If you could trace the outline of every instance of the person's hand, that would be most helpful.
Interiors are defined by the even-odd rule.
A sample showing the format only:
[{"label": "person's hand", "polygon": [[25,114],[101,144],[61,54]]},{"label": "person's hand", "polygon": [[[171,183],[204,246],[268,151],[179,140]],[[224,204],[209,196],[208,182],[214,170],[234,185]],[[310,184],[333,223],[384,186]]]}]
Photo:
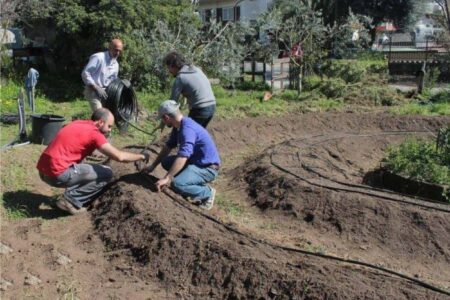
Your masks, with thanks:
[{"label": "person's hand", "polygon": [[105,90],[105,89],[102,88],[96,85],[93,86],[96,93],[101,100],[107,100],[108,96]]},{"label": "person's hand", "polygon": [[[135,161],[135,163],[134,164],[138,172],[143,172],[148,168],[145,168],[149,161],[150,156],[150,152],[146,150],[144,150],[140,153],[145,157],[141,160]],[[154,169],[153,167],[152,171]]]},{"label": "person's hand", "polygon": [[144,155],[144,160],[145,164],[148,164],[150,157],[150,152],[148,150],[144,150],[140,153],[143,155]]},{"label": "person's hand", "polygon": [[155,185],[158,191],[159,192],[160,192],[163,186],[168,185],[171,181],[172,180],[168,177],[164,177],[164,178],[158,180]]}]

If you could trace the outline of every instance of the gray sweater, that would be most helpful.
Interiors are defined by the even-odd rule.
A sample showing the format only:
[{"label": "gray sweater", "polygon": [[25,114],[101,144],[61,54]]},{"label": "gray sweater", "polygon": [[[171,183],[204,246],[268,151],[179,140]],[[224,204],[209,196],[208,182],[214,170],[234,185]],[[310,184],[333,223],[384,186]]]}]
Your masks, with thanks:
[{"label": "gray sweater", "polygon": [[199,68],[194,66],[185,65],[179,70],[172,88],[171,100],[178,101],[181,94],[187,98],[189,109],[194,109],[207,107],[216,104],[216,100],[212,90],[211,85],[208,79],[205,75]]}]

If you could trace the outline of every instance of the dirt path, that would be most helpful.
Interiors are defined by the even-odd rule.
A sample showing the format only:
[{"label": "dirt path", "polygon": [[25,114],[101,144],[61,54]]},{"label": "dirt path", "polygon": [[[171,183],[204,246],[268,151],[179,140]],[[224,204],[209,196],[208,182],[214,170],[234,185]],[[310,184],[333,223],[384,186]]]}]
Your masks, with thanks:
[{"label": "dirt path", "polygon": [[[305,115],[213,122],[211,131],[218,144],[224,163],[221,178],[215,183],[222,203],[235,203],[245,210],[246,220],[230,217],[219,203],[207,214],[184,202],[170,192],[157,194],[152,191],[151,179],[135,175],[131,165],[113,163],[117,181],[97,200],[88,215],[65,218],[46,205],[36,205],[36,201],[47,202],[40,194],[49,194],[48,188],[37,179],[31,188],[35,193],[16,193],[24,205],[32,206],[43,219],[28,219],[1,225],[1,243],[13,250],[1,254],[2,279],[2,299],[80,297],[78,298],[143,299],[269,298],[307,298],[311,299],[338,298],[444,299],[449,298],[408,280],[369,268],[290,251],[275,245],[306,249],[381,265],[440,287],[449,288],[450,228],[448,214],[407,203],[384,200],[377,196],[343,192],[309,184],[297,177],[324,183],[318,174],[326,174],[329,178],[360,185],[365,173],[379,161],[386,146],[401,141],[405,136],[388,136],[332,139],[345,134],[371,134],[389,131],[432,131],[450,122],[450,117],[433,118],[379,114],[326,113]],[[310,139],[315,136],[331,140],[320,143]],[[316,173],[303,169],[302,163],[312,168]],[[288,170],[290,174],[275,167],[274,163]],[[31,285],[35,276],[41,281]],[[28,157],[32,161],[38,157]]]}]

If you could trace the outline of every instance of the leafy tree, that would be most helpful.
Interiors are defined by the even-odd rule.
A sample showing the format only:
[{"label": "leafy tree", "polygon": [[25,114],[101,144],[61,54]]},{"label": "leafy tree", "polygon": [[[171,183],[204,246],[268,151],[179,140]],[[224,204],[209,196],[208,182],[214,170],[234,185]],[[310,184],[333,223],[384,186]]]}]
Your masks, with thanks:
[{"label": "leafy tree", "polygon": [[438,16],[436,16],[437,21],[441,24],[443,28],[446,28],[447,33],[449,33],[450,35],[450,7],[449,0],[436,0],[434,1],[438,4],[442,11],[442,15]]},{"label": "leafy tree", "polygon": [[45,7],[35,7],[39,0],[25,0],[25,4],[15,5],[13,10],[21,17],[14,19],[18,24],[24,26],[26,34],[30,36],[36,35],[36,31],[45,32],[46,40],[59,71],[66,77],[71,77],[80,82],[80,72],[88,60],[89,56],[98,51],[103,51],[111,38],[121,38],[124,42],[125,48],[120,60],[120,76],[131,80],[136,87],[148,89],[165,88],[168,80],[166,71],[162,65],[162,58],[167,51],[176,49],[188,57],[192,62],[203,67],[210,76],[218,76],[227,84],[233,84],[240,75],[240,64],[247,52],[245,36],[250,34],[251,29],[245,23],[218,23],[213,21],[207,27],[203,26],[190,1],[185,0],[45,0]]},{"label": "leafy tree", "polygon": [[[261,47],[267,51],[265,57],[270,57],[284,49],[291,55],[291,63],[299,69],[299,77],[297,87],[299,95],[301,91],[301,73],[309,73],[328,56],[331,49],[345,49],[349,47],[354,48],[367,46],[370,39],[368,33],[368,28],[370,28],[371,19],[367,17],[354,14],[350,10],[347,18],[341,22],[327,26],[320,7],[327,1],[295,0],[275,0],[270,11],[261,17],[259,21],[259,26],[263,31],[268,32],[271,37],[269,40],[270,46]],[[292,55],[291,48],[300,43],[303,50],[303,55],[301,59]],[[359,33],[360,39],[352,41],[352,36],[356,30]],[[326,3],[330,4],[331,0]]]},{"label": "leafy tree", "polygon": [[87,62],[90,55],[95,52],[105,50],[111,38],[117,37],[123,39],[125,46],[125,50],[121,59],[121,77],[133,79],[139,86],[146,86],[148,77],[144,74],[148,63],[145,55],[151,52],[147,41],[156,23],[162,20],[170,24],[178,24],[180,12],[191,12],[191,18],[197,18],[194,14],[190,1],[172,0],[158,0],[152,1],[140,0],[26,0],[22,2],[18,1],[13,10],[16,14],[15,24],[23,27],[25,34],[31,37],[38,35],[45,35],[46,41],[59,72],[64,74],[64,77],[72,77],[77,80],[82,69]]},{"label": "leafy tree", "polygon": [[157,23],[149,39],[149,47],[153,49],[150,60],[154,62],[152,69],[158,77],[161,84],[167,83],[166,74],[161,62],[164,55],[171,50],[176,50],[181,53],[191,62],[203,68],[209,76],[220,78],[225,85],[234,85],[236,81],[241,75],[240,67],[244,58],[248,53],[250,48],[245,42],[246,36],[254,34],[252,30],[246,23],[237,22],[235,23],[229,22],[225,24],[211,20],[207,26],[203,26],[198,20],[193,20],[188,12],[180,15],[180,25],[175,28],[171,27],[165,22],[161,21]]}]

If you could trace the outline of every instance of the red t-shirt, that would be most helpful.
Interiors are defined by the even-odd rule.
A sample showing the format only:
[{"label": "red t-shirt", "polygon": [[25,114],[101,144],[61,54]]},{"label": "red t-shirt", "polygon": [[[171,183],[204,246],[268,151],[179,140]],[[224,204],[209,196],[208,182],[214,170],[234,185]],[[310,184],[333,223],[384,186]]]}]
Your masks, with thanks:
[{"label": "red t-shirt", "polygon": [[88,120],[77,120],[67,125],[60,130],[55,137],[42,154],[37,164],[37,169],[43,174],[52,177],[56,177],[60,175],[72,165],[78,163],[95,150],[108,142],[106,138],[99,129],[95,126],[94,121]]}]

